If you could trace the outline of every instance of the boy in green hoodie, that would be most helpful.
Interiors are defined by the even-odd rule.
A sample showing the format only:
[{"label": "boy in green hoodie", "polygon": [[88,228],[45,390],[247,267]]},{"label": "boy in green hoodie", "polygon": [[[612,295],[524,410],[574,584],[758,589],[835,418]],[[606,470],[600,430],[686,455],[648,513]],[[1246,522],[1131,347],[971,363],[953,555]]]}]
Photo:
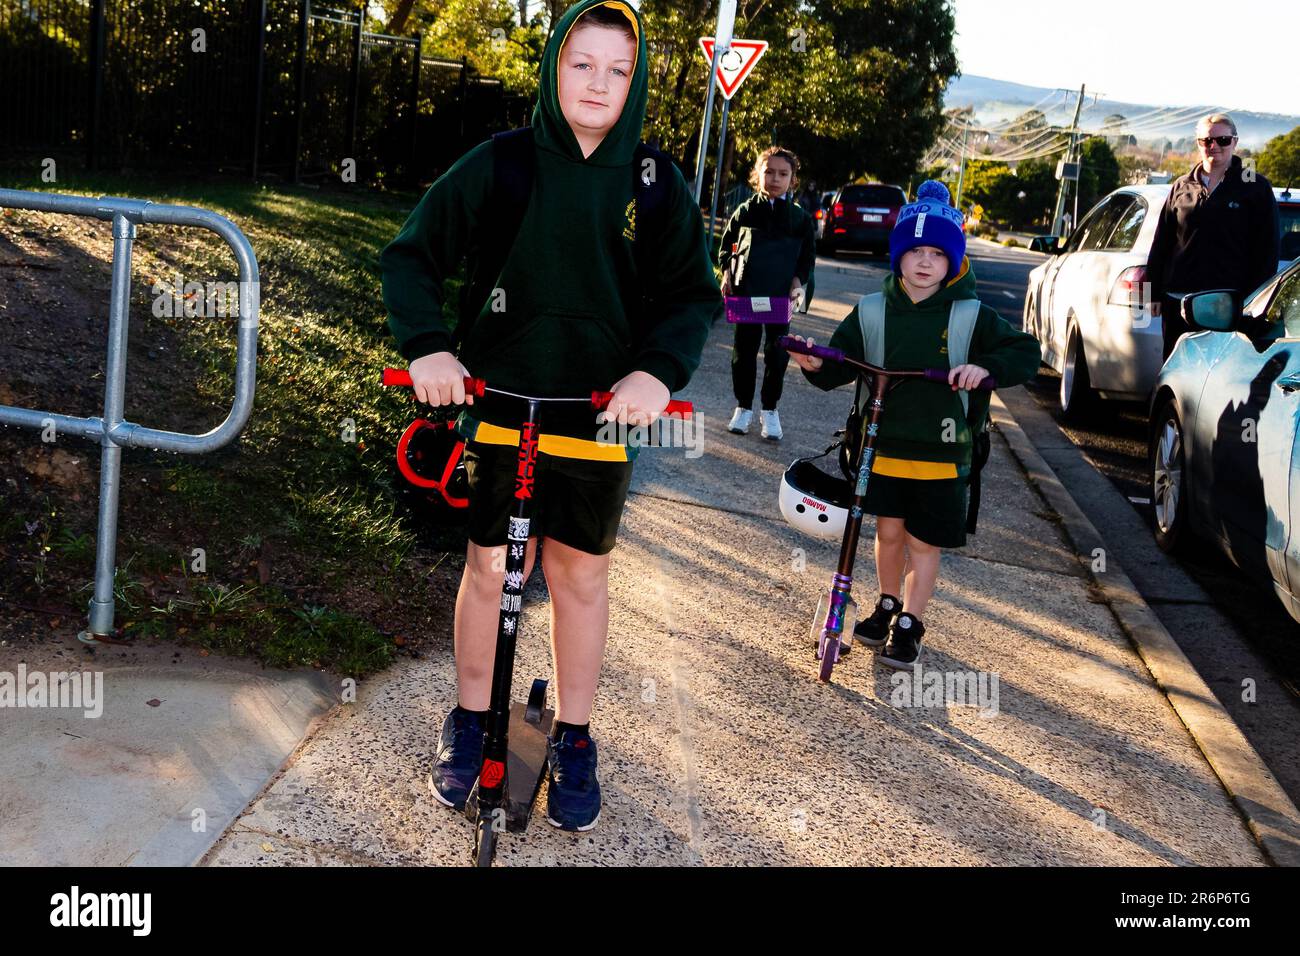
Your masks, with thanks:
[{"label": "boy in green hoodie", "polygon": [[[603,416],[549,405],[542,421],[525,579],[531,570],[538,539],[544,539],[542,563],[550,594],[558,712],[549,751],[548,820],[564,830],[588,830],[601,811],[595,748],[588,726],[608,629],[608,567],[632,469],[628,448],[599,441],[602,420],[649,426],[697,368],[709,329],[723,309],[698,210],[680,174],[670,161],[633,169],[647,97],[646,42],[637,11],[621,0],[580,0],[561,17],[544,52],[532,129],[533,182],[519,228],[485,302],[472,302],[453,335],[442,319],[442,283],[464,257],[478,265],[500,221],[494,217],[494,142],[473,148],[431,187],[380,259],[389,324],[409,365],[416,398],[432,405],[467,403],[457,426],[468,442],[465,454],[470,485],[469,544],[456,606],[455,641],[459,702],[445,721],[429,781],[436,799],[462,809],[481,766],[483,723],[489,701],[520,414],[516,403],[466,395],[462,379],[470,374],[511,392],[558,397],[612,390],[614,397]],[[660,235],[637,237],[639,185],[669,178]]]},{"label": "boy in green hoodie", "polygon": [[[965,362],[949,369],[949,391],[922,380],[904,380],[892,389],[879,429],[864,511],[877,516],[875,555],[881,594],[873,613],[854,628],[856,639],[871,647],[884,647],[879,660],[890,667],[912,670],[920,656],[925,628],[923,619],[938,576],[941,549],[965,545],[968,483],[974,435],[983,428],[989,405],[988,392],[970,392],[968,414],[957,394],[992,374],[999,388],[1021,384],[1037,374],[1040,354],[1034,337],[1016,330],[988,306],[980,304]],[[868,296],[840,323],[829,344],[851,356],[889,368],[910,369],[951,366],[947,345],[954,301],[975,299],[975,280],[966,257],[961,213],[951,207],[946,186],[929,180],[918,189],[917,201],[904,207],[890,238],[892,273],[883,281],[883,354],[878,361],[867,356],[860,315]],[[793,354],[808,380],[825,391],[856,379],[855,371],[840,365],[825,367],[819,357]],[[895,596],[904,573],[903,600]]]}]

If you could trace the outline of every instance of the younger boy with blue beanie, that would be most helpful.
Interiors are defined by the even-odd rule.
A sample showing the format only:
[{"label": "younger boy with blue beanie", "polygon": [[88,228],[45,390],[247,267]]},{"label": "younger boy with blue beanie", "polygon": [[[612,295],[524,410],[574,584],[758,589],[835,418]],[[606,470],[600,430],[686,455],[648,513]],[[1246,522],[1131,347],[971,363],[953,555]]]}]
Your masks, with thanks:
[{"label": "younger boy with blue beanie", "polygon": [[[920,379],[905,379],[891,390],[887,414],[881,417],[864,511],[876,516],[875,556],[881,595],[873,613],[855,626],[855,638],[870,647],[882,647],[881,663],[910,671],[919,659],[925,629],[923,618],[937,579],[942,549],[964,546],[967,526],[967,494],[974,440],[987,420],[989,393],[971,391],[967,412],[957,391],[971,389],[990,374],[1000,388],[1021,384],[1037,374],[1040,353],[1034,337],[1016,330],[987,305],[979,304],[965,362],[953,366],[948,352],[950,321],[959,313],[954,303],[977,299],[960,212],[951,206],[945,185],[929,180],[918,189],[916,201],[903,207],[890,238],[891,273],[883,282],[883,355],[868,357],[864,326],[875,319],[879,302],[865,295],[834,332],[829,344],[855,358],[897,370],[950,366],[949,390]],[[822,359],[797,353],[792,356],[809,381],[825,391],[856,380],[856,371],[840,364],[822,368]],[[901,601],[896,597],[905,574]]]}]

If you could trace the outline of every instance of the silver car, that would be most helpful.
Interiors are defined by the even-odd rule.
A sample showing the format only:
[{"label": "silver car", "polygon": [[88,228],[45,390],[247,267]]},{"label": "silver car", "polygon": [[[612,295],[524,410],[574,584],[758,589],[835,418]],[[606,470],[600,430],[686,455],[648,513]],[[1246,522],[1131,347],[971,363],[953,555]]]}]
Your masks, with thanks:
[{"label": "silver car", "polygon": [[1293,618],[1300,621],[1300,261],[1266,283],[1237,311],[1232,293],[1211,291],[1188,297],[1183,303],[1195,332],[1181,338],[1159,375],[1151,402],[1149,459],[1156,542],[1169,552],[1189,544],[1192,535],[1215,543],[1254,580],[1271,587]]},{"label": "silver car", "polygon": [[[1092,208],[1064,244],[1054,237],[1039,237],[1030,245],[1033,250],[1049,252],[1050,258],[1031,272],[1025,302],[1024,329],[1039,339],[1042,361],[1061,374],[1060,405],[1065,418],[1079,418],[1095,399],[1147,400],[1162,364],[1162,332],[1160,320],[1143,305],[1141,290],[1147,280],[1146,264],[1160,214],[1171,185],[1122,186]],[[1277,190],[1285,256],[1290,253],[1300,230],[1300,201],[1282,190]]]}]

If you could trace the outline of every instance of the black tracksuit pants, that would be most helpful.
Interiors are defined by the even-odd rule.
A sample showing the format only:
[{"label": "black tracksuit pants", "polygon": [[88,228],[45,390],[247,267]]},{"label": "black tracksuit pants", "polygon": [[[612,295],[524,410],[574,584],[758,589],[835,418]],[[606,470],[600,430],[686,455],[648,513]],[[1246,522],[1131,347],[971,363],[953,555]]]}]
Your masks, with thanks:
[{"label": "black tracksuit pants", "polygon": [[736,323],[732,360],[733,388],[738,408],[752,409],[757,372],[757,356],[760,344],[764,342],[764,370],[761,394],[761,406],[763,410],[775,410],[782,393],[785,372],[789,362],[789,353],[779,346],[779,339],[789,333],[789,324]]}]

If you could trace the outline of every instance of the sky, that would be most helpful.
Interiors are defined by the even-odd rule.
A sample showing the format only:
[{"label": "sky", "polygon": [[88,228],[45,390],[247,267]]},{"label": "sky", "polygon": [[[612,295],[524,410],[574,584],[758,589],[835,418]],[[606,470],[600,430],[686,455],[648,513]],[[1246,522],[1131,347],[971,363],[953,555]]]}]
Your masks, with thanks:
[{"label": "sky", "polygon": [[1103,98],[1156,106],[1215,104],[1223,108],[1300,115],[1300,3],[1272,0],[955,0],[957,27],[956,47],[962,73],[1050,88],[1077,88],[1082,84]]}]

